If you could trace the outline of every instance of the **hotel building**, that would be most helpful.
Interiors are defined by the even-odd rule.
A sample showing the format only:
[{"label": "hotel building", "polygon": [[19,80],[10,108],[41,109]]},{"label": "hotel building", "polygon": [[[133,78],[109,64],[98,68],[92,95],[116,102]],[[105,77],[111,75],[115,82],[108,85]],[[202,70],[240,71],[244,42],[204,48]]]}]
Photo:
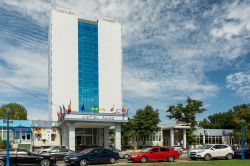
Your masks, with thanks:
[{"label": "hotel building", "polygon": [[51,112],[51,117],[52,121],[58,121],[58,124],[61,129],[62,144],[67,146],[73,150],[82,146],[100,146],[109,147],[109,128],[115,125],[115,147],[121,150],[121,124],[128,121],[127,115],[123,108],[122,101],[122,57],[121,34],[121,25],[109,18],[102,20],[88,20],[80,19],[69,10],[58,8],[52,11],[50,20],[49,35],[49,108]]}]

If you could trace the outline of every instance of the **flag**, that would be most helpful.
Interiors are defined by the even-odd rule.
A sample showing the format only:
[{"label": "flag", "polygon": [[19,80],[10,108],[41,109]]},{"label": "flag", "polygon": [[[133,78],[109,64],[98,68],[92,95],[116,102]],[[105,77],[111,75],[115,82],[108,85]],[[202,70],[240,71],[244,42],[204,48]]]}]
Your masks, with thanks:
[{"label": "flag", "polygon": [[58,120],[59,122],[60,116],[60,112],[57,112]]},{"label": "flag", "polygon": [[68,113],[72,112],[71,111],[71,99],[70,102],[68,106]]},{"label": "flag", "polygon": [[123,114],[127,113],[127,109],[126,111],[125,107],[122,107],[122,112]]},{"label": "flag", "polygon": [[114,110],[114,104],[113,106],[110,110],[110,112],[113,112]]},{"label": "flag", "polygon": [[64,105],[63,106],[63,115],[65,115],[66,111],[66,109]]},{"label": "flag", "polygon": [[61,106],[59,106],[60,112],[60,114],[63,114],[63,111]]},{"label": "flag", "polygon": [[81,111],[85,111],[84,103],[81,108]]}]

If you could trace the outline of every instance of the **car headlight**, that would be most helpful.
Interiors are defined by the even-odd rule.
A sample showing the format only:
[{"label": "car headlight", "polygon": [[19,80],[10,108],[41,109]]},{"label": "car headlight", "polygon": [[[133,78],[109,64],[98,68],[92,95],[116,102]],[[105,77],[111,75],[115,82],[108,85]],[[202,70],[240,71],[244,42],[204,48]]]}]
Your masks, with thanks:
[{"label": "car headlight", "polygon": [[79,158],[77,157],[72,157],[69,159],[73,160],[77,160]]}]

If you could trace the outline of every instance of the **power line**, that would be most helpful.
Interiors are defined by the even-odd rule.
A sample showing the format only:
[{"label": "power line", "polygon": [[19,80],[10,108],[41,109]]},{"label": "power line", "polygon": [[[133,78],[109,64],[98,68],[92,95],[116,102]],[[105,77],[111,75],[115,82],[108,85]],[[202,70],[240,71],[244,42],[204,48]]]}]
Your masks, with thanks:
[{"label": "power line", "polygon": [[[4,83],[3,84],[8,86],[25,94],[37,100],[43,101],[44,102],[49,103],[49,100],[45,98],[38,96],[28,92],[25,90],[17,86],[12,84],[12,83],[5,81],[1,79],[0,78],[0,82]],[[59,105],[52,103],[52,105],[59,107]]]}]

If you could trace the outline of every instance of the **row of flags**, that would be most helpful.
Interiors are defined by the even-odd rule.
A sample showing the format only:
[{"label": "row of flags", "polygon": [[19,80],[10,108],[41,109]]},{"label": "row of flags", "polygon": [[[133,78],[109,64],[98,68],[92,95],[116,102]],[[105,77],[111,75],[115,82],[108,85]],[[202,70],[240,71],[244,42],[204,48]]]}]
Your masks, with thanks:
[{"label": "row of flags", "polygon": [[70,102],[68,106],[68,108],[67,110],[63,104],[62,108],[59,104],[59,111],[57,112],[58,120],[62,117],[60,116],[64,116],[66,113],[70,113],[72,111],[71,108],[71,99]]},{"label": "row of flags", "polygon": [[[64,105],[60,106],[59,104],[59,111],[57,112],[58,120],[63,116],[66,114],[68,114],[72,112],[71,103],[71,99],[69,105],[68,103],[68,108],[66,109]],[[127,109],[124,107],[121,108],[123,109],[116,109],[115,111],[114,106],[113,104],[113,106],[110,110],[111,113],[120,113],[124,114],[128,113],[128,109]],[[105,108],[95,108],[93,107],[89,109],[92,111],[105,111]],[[82,110],[84,113],[85,109],[84,103],[81,108],[81,112]]]}]

